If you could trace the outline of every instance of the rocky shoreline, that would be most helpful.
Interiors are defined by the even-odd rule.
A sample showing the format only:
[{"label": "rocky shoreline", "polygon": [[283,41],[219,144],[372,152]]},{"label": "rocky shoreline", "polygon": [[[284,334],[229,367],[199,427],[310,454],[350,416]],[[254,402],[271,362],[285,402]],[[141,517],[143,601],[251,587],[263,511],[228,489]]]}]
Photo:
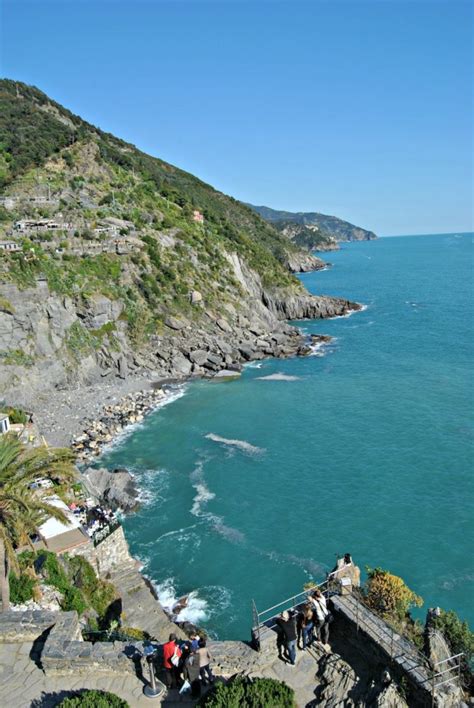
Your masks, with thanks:
[{"label": "rocky shoreline", "polygon": [[106,446],[110,445],[131,426],[142,422],[147,415],[164,403],[170,394],[170,389],[166,389],[161,388],[151,388],[128,394],[117,403],[104,406],[99,418],[84,421],[84,432],[74,437],[71,443],[71,447],[75,453],[79,463],[92,460],[94,457],[98,457]]},{"label": "rocky shoreline", "polygon": [[[149,382],[149,387],[128,394],[115,403],[105,405],[94,418],[81,421],[82,431],[73,435],[70,445],[76,455],[77,461],[81,464],[87,463],[100,456],[106,446],[111,445],[131,427],[142,422],[146,416],[166,403],[176,392],[178,386],[203,376],[190,377],[159,382]],[[299,356],[306,356],[312,354],[316,349],[330,342],[333,338],[327,335],[310,334],[298,347],[294,353]],[[203,377],[222,381],[239,376],[242,369],[242,363],[236,362],[229,365],[229,369],[221,369],[217,371],[209,371]],[[252,359],[264,358],[259,356],[251,356]],[[204,357],[208,356],[208,352],[203,352]]]}]

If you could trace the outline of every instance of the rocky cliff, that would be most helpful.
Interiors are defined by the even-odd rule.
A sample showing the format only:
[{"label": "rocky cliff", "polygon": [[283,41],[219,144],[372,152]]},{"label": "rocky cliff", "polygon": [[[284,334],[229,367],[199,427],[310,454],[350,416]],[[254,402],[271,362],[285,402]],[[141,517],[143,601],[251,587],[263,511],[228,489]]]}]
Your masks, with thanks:
[{"label": "rocky cliff", "polygon": [[239,369],[243,361],[268,356],[286,356],[307,351],[298,332],[286,323],[286,318],[327,317],[342,314],[358,306],[339,299],[310,296],[291,272],[322,268],[326,263],[300,250],[252,210],[175,167],[149,155],[85,122],[34,88],[6,79],[0,82],[0,240],[7,244],[0,254],[0,391],[5,398],[34,403],[36,394],[82,387],[98,382],[140,376],[162,378],[213,375],[228,369]]}]

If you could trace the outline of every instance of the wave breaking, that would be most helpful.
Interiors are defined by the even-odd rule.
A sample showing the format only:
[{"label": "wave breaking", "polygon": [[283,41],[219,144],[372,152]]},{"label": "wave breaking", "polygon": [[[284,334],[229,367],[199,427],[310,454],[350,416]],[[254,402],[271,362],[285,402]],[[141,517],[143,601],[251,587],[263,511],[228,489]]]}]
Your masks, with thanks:
[{"label": "wave breaking", "polygon": [[224,445],[237,448],[247,453],[254,454],[260,454],[265,452],[265,448],[261,448],[254,445],[246,441],[235,439],[229,439],[225,438],[213,433],[208,433],[210,434],[205,435],[205,438]]}]

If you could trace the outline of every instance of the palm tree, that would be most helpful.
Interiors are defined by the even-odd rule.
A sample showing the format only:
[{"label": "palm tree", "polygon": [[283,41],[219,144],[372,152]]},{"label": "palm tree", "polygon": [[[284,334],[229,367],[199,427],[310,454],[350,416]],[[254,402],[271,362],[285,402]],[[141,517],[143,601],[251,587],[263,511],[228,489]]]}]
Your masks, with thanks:
[{"label": "palm tree", "polygon": [[44,494],[41,496],[29,486],[38,477],[46,478],[62,483],[71,483],[78,474],[74,465],[74,456],[71,450],[44,446],[28,448],[19,440],[9,433],[0,437],[0,593],[3,611],[9,609],[9,589],[8,576],[11,568],[15,573],[19,570],[16,555],[16,548],[31,542],[29,537],[35,533],[43,521],[50,516],[67,523],[67,518],[63,511],[49,502]]}]

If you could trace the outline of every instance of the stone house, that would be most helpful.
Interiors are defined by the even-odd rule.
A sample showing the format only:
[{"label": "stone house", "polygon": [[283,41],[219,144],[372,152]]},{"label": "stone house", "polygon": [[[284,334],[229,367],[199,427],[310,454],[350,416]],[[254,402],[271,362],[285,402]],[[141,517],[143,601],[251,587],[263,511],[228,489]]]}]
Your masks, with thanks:
[{"label": "stone house", "polygon": [[0,250],[11,252],[18,252],[22,250],[21,246],[16,242],[7,240],[3,240],[1,241],[0,242]]}]

